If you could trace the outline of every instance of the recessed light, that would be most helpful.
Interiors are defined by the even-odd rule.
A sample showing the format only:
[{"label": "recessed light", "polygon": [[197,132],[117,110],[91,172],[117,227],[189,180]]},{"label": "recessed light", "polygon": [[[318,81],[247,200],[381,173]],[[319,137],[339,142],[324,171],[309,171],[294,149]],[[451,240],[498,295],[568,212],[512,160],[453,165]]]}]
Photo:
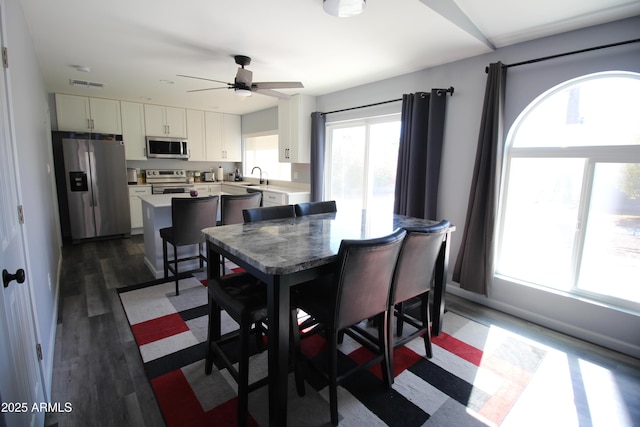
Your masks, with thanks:
[{"label": "recessed light", "polygon": [[162,79],[161,81],[160,79],[160,83],[167,84],[174,84],[174,81]]}]

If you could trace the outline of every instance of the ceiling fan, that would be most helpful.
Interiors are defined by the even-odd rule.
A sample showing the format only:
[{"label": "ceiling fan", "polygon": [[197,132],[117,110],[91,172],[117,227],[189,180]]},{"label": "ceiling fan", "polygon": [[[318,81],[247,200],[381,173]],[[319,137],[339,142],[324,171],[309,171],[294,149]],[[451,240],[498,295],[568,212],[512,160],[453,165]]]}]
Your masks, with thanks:
[{"label": "ceiling fan", "polygon": [[272,89],[299,88],[304,88],[301,82],[252,82],[252,72],[244,67],[251,63],[251,57],[240,55],[235,55],[234,58],[239,67],[235,78],[234,83],[230,83],[218,80],[184,75],[177,75],[183,77],[209,81],[225,84],[228,86],[190,90],[187,92],[195,92],[219,89],[234,89],[236,95],[243,96],[250,96],[253,92],[284,99],[291,97],[289,95]]}]

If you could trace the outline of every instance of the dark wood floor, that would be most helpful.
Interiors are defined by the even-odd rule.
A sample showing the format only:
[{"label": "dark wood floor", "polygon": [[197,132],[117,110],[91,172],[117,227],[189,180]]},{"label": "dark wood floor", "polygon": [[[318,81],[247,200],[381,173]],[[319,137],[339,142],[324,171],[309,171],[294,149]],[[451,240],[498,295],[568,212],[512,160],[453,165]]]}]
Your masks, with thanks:
[{"label": "dark wood floor", "polygon": [[[155,279],[143,263],[143,236],[134,236],[130,238],[85,243],[64,247],[53,372],[52,402],[70,402],[73,406],[73,412],[47,415],[45,426],[116,426],[155,427],[165,425],[152,390],[145,375],[140,357],[117,293],[115,289]],[[500,326],[580,357],[631,378],[634,383],[640,380],[640,361],[548,330],[453,296],[447,295],[447,305],[453,310],[482,323]]]}]

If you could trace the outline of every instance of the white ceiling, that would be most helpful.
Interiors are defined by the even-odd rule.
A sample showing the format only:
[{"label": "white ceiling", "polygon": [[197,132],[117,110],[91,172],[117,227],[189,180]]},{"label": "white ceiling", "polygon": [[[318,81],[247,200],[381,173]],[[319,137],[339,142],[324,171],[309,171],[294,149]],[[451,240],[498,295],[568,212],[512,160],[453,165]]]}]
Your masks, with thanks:
[{"label": "white ceiling", "polygon": [[[254,81],[302,81],[305,89],[281,90],[287,94],[304,93],[317,96],[489,52],[491,49],[640,14],[640,0],[368,0],[364,14],[351,18],[335,18],[323,12],[321,0],[122,0],[21,0],[48,91],[242,114],[275,106],[278,99],[258,94],[243,99],[227,89],[190,93],[186,91],[218,85],[176,76],[182,74],[232,82],[237,68],[232,56],[238,54],[250,56]],[[71,87],[70,79],[104,83],[104,89]],[[90,73],[78,71],[74,66],[90,66]]]}]

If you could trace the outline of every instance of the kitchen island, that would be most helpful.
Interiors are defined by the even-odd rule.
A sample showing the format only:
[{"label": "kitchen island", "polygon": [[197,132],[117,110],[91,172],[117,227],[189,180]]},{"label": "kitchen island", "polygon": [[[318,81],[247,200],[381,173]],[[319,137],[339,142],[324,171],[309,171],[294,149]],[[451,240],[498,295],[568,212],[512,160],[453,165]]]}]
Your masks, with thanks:
[{"label": "kitchen island", "polygon": [[[190,197],[190,193],[176,193],[172,194],[163,194],[140,196],[139,197],[142,202],[143,230],[145,254],[144,261],[147,266],[157,279],[164,277],[163,256],[163,249],[162,240],[159,233],[160,229],[172,226],[171,207],[171,199],[175,197],[185,198]],[[178,258],[191,256],[197,254],[197,245],[191,245],[178,248]],[[186,271],[198,268],[198,260],[192,260],[179,263],[179,271]],[[168,258],[173,260],[173,247],[168,244]],[[218,211],[217,220],[220,220],[220,204],[218,204]]]}]

